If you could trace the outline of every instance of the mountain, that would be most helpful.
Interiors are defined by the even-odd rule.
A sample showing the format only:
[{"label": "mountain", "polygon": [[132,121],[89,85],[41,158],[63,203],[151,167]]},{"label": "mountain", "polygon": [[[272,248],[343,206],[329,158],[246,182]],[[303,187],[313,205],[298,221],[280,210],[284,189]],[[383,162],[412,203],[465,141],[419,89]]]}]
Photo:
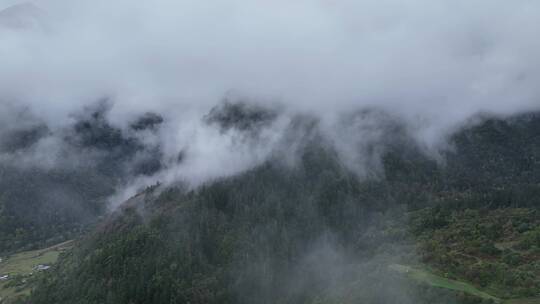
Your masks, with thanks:
[{"label": "mountain", "polygon": [[[540,114],[532,113],[507,119],[487,118],[480,124],[465,128],[450,138],[452,149],[442,153],[444,161],[435,161],[403,133],[392,131],[397,136],[386,142],[381,159],[383,173],[373,178],[361,178],[345,166],[331,144],[320,135],[317,123],[292,122],[309,134],[298,152],[298,161],[291,166],[278,151],[265,162],[243,173],[209,182],[195,189],[185,185],[151,186],[126,202],[79,241],[72,251],[62,256],[58,265],[37,283],[28,302],[33,303],[492,303],[505,299],[532,297],[540,295],[538,208],[540,201]],[[234,114],[237,120],[247,116],[248,122],[271,119],[268,115],[239,115],[235,109]],[[215,113],[208,118],[214,122],[224,121],[222,129],[237,125]],[[247,128],[254,123],[239,123],[240,128]]]},{"label": "mountain", "polygon": [[4,27],[5,28],[16,30],[29,29],[39,29],[41,30],[46,28],[47,20],[47,16],[45,12],[35,5],[31,3],[21,3],[11,6],[0,11],[0,28]]}]

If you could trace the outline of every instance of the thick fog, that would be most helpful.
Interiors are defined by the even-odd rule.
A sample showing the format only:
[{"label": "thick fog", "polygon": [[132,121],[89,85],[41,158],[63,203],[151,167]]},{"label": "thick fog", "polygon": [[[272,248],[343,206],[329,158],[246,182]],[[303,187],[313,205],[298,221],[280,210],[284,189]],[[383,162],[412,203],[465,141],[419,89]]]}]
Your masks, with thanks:
[{"label": "thick fog", "polygon": [[[110,104],[104,119],[124,132],[138,116],[148,112],[158,113],[165,119],[159,130],[128,135],[161,150],[165,168],[152,176],[139,177],[136,186],[158,180],[188,179],[198,183],[208,178],[235,173],[263,160],[285,142],[288,148],[300,144],[284,135],[296,115],[307,115],[319,119],[326,134],[357,171],[367,168],[377,156],[350,156],[353,150],[362,149],[367,141],[381,142],[388,133],[380,129],[390,120],[402,121],[412,136],[430,152],[444,146],[446,136],[479,113],[504,116],[540,108],[540,2],[533,0],[514,1],[492,0],[466,1],[395,0],[337,1],[249,1],[243,0],[215,1],[39,0],[32,3],[8,0],[0,0],[0,110],[3,131],[24,124],[45,124],[49,131],[28,153],[2,153],[2,159],[40,163],[55,166],[54,155],[61,155],[58,136],[98,102],[105,100]],[[225,98],[251,102],[280,114],[254,136],[236,128],[221,130],[204,119],[211,109]],[[385,113],[380,122],[372,115],[351,117],[344,122],[343,117],[364,109],[377,109]]]}]

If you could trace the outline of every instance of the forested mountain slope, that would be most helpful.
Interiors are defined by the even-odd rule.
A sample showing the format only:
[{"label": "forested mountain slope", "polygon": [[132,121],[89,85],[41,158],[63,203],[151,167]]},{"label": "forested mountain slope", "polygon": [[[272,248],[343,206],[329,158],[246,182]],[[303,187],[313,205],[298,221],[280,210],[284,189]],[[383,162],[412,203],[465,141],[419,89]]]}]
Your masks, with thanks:
[{"label": "forested mountain slope", "polygon": [[[60,264],[38,284],[31,297],[30,303],[477,303],[490,301],[415,283],[387,267],[395,263],[432,265],[435,271],[450,271],[452,276],[467,280],[481,288],[492,283],[466,276],[471,264],[454,266],[429,247],[429,239],[452,247],[455,262],[462,247],[483,240],[504,241],[504,235],[486,239],[453,240],[459,245],[451,245],[443,230],[463,226],[471,233],[480,233],[476,226],[457,221],[472,212],[493,212],[493,217],[479,221],[496,229],[507,224],[493,220],[502,208],[526,207],[534,215],[540,203],[540,115],[529,114],[507,120],[491,119],[455,134],[450,141],[454,149],[443,153],[444,162],[437,162],[420,152],[420,148],[407,139],[388,143],[382,158],[383,172],[379,178],[361,179],[344,166],[330,144],[317,135],[316,127],[298,154],[298,161],[293,165],[284,162],[279,154],[253,169],[235,176],[216,180],[194,189],[178,186],[154,186],[128,201],[79,243],[73,251],[62,258]],[[521,293],[530,296],[538,295],[540,288],[534,280]],[[539,275],[534,253],[527,264],[533,276]],[[540,247],[531,231],[527,237],[529,249]],[[537,230],[538,221],[531,219],[522,232]]]}]

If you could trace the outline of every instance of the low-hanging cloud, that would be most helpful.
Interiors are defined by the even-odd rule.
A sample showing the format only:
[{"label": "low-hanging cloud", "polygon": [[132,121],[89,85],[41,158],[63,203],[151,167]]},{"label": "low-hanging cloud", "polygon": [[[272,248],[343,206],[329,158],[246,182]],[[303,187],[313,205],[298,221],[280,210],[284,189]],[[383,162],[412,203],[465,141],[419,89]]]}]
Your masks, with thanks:
[{"label": "low-hanging cloud", "polygon": [[[208,176],[233,173],[267,157],[273,144],[281,141],[280,133],[289,118],[283,118],[274,123],[258,141],[248,140],[232,131],[220,132],[201,122],[200,117],[230,92],[266,106],[281,104],[285,113],[307,113],[325,121],[331,136],[346,133],[377,141],[385,132],[358,133],[353,129],[355,125],[373,127],[370,121],[354,122],[345,132],[332,130],[339,115],[367,108],[379,108],[406,121],[414,136],[427,146],[438,144],[443,136],[479,112],[508,115],[540,108],[540,80],[540,3],[534,0],[514,2],[496,0],[464,1],[395,0],[337,1],[258,1],[236,0],[220,1],[168,0],[146,1],[88,1],[42,0],[22,5],[16,1],[0,0],[0,18],[8,22],[0,22],[0,110],[8,117],[14,107],[26,109],[48,125],[53,133],[73,123],[73,114],[105,97],[114,103],[106,118],[115,126],[125,129],[136,115],[150,111],[162,114],[167,120],[157,137],[151,137],[165,152],[165,158],[172,159],[185,152],[191,166],[184,165],[181,178],[189,175],[201,181]],[[159,173],[170,179],[179,173],[171,170]],[[363,146],[360,138],[353,145]]]}]

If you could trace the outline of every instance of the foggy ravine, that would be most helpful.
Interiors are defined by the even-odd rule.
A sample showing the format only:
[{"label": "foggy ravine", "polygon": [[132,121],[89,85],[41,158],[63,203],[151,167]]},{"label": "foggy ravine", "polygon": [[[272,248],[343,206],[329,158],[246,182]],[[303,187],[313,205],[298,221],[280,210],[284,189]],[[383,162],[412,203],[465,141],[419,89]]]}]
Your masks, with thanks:
[{"label": "foggy ravine", "polygon": [[[145,224],[159,222],[157,230],[201,250],[208,264],[192,262],[215,276],[216,282],[200,281],[216,297],[198,298],[198,290],[186,292],[184,301],[223,303],[329,303],[333,301],[367,301],[371,303],[417,303],[438,297],[388,270],[387,264],[421,260],[409,234],[388,237],[384,229],[409,231],[409,211],[429,207],[431,201],[445,200],[448,192],[481,193],[509,186],[493,176],[509,174],[508,180],[521,184],[537,182],[515,173],[530,165],[536,173],[536,156],[508,162],[507,147],[481,137],[495,130],[509,140],[524,126],[536,128],[540,103],[540,1],[467,0],[260,1],[232,0],[215,1],[41,0],[30,1],[0,0],[0,215],[7,223],[0,231],[0,254],[46,247],[75,237],[85,240],[72,259],[92,253],[93,246],[107,253],[106,241],[124,244],[122,233],[147,233]],[[153,252],[145,244],[140,247],[169,262],[193,248],[171,248],[150,237],[163,252]],[[231,236],[225,263],[211,251],[223,249],[215,236]],[[268,240],[291,248],[251,252],[250,243],[268,247]],[[61,268],[51,290],[77,270]],[[536,155],[534,129],[530,129],[531,145],[514,149]],[[233,277],[220,298],[216,291],[223,277]],[[354,286],[369,286],[371,295],[354,294]],[[199,234],[210,239],[208,248],[200,244]],[[201,219],[216,221],[217,232]],[[245,210],[230,202],[233,197],[244,204]],[[497,167],[504,160],[517,168]],[[112,294],[107,301],[130,298]],[[458,304],[450,292],[442,297]],[[192,200],[205,202],[200,208],[191,204]],[[244,189],[251,182],[262,189]],[[248,214],[263,217],[258,220],[242,217]],[[227,197],[222,207],[216,197]],[[468,177],[467,165],[476,166]],[[180,212],[175,204],[187,204]],[[475,158],[485,152],[490,158]]]}]

